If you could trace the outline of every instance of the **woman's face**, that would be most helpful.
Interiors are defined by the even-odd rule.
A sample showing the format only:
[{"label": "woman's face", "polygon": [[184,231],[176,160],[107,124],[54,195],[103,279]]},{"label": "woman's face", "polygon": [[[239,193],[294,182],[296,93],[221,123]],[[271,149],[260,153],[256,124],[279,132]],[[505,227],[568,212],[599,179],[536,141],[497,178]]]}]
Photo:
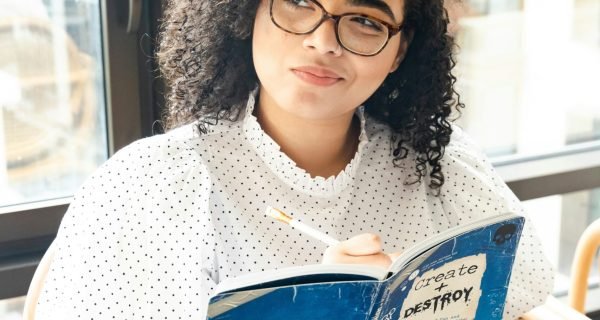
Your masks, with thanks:
[{"label": "woman's face", "polygon": [[[374,56],[360,56],[343,49],[337,42],[335,32],[335,22],[331,19],[324,22],[312,33],[304,35],[297,35],[285,32],[276,26],[269,17],[269,0],[261,0],[255,21],[253,36],[253,56],[254,64],[261,86],[261,101],[268,101],[296,116],[308,119],[331,119],[352,113],[360,105],[380,86],[388,74],[396,69],[403,58],[407,46],[403,32],[397,34],[390,39],[384,50]],[[321,5],[329,12],[337,15],[349,12],[366,14],[394,25],[402,23],[404,0],[320,0]],[[386,4],[393,14],[393,18],[382,10],[360,3],[378,3]],[[310,75],[315,73],[323,77],[325,71],[330,78],[321,78]]]}]

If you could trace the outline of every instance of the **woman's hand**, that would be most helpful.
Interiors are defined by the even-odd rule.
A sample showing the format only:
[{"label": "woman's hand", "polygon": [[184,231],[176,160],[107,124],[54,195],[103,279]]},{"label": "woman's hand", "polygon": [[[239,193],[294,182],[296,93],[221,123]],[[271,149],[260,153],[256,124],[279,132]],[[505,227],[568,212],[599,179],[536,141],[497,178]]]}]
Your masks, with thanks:
[{"label": "woman's hand", "polygon": [[382,250],[382,246],[380,238],[378,235],[369,233],[364,233],[351,238],[336,245],[328,247],[325,251],[323,257],[323,264],[334,264],[338,263],[343,264],[362,264],[378,266],[387,269],[393,261],[393,260],[399,256],[399,253],[386,254]]}]

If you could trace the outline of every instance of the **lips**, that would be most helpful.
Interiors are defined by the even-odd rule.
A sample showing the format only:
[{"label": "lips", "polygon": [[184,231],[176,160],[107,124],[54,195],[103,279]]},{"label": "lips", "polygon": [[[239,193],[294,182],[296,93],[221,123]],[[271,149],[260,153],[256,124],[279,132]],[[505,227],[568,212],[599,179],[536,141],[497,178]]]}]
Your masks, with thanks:
[{"label": "lips", "polygon": [[322,86],[329,86],[334,84],[344,79],[334,71],[325,68],[313,66],[303,66],[301,67],[293,68],[292,70],[295,75],[306,82],[310,84]]},{"label": "lips", "polygon": [[325,68],[313,66],[304,66],[300,67],[294,68],[292,69],[295,70],[302,72],[309,73],[313,75],[318,77],[325,78],[342,79],[342,77],[332,70]]}]

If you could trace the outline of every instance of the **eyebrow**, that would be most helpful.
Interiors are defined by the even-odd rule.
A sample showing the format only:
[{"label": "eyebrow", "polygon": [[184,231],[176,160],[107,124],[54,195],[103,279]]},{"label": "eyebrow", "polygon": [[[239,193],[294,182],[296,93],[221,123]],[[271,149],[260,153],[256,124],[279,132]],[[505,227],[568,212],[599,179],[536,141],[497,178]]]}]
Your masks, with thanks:
[{"label": "eyebrow", "polygon": [[361,6],[373,8],[377,9],[384,12],[386,14],[395,22],[396,20],[394,14],[391,9],[384,1],[380,0],[348,0],[347,2],[352,6]]}]

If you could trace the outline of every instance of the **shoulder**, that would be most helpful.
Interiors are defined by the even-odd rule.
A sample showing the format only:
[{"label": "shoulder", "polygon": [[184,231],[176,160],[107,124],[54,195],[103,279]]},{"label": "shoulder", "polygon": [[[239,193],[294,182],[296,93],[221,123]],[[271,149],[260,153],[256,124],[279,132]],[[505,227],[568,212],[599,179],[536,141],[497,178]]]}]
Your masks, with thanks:
[{"label": "shoulder", "polygon": [[444,156],[442,159],[442,163],[449,169],[455,171],[483,171],[488,172],[493,170],[491,162],[481,147],[476,143],[474,139],[458,126],[453,124],[452,127],[452,132],[449,143],[446,147]]},{"label": "shoulder", "polygon": [[442,198],[450,208],[452,204],[456,206],[451,212],[461,212],[471,218],[510,211],[520,213],[522,209],[518,199],[508,187],[503,179],[494,168],[492,163],[479,145],[466,133],[459,126],[453,126],[453,131],[450,142],[442,159],[442,169],[445,181],[441,191]]},{"label": "shoulder", "polygon": [[455,124],[452,124],[452,132],[449,144],[446,149],[455,152],[459,152],[470,153],[474,155],[483,156],[484,154],[483,150],[472,137],[459,126]]},{"label": "shoulder", "polygon": [[210,174],[198,153],[186,143],[189,139],[182,130],[140,139],[122,148],[97,169],[81,186],[74,195],[70,206],[67,220],[80,219],[85,216],[111,220],[115,217],[135,216],[141,211],[145,217],[152,215],[169,216],[175,213],[173,203],[179,203],[178,210],[207,203],[211,186]]},{"label": "shoulder", "polygon": [[187,125],[166,133],[140,139],[120,149],[96,170],[87,182],[92,183],[96,180],[122,180],[147,182],[158,179],[165,179],[170,180],[189,177],[191,175],[208,177],[208,171],[201,156],[193,146],[193,142],[197,135],[193,125]]},{"label": "shoulder", "polygon": [[[485,153],[472,137],[465,132],[462,128],[455,124],[452,124],[452,132],[449,143],[445,146],[443,156],[441,160],[442,166],[453,168],[454,167],[471,167],[478,168],[482,166],[492,166]],[[378,121],[370,117],[366,117],[366,121],[365,130],[371,145],[377,145],[378,149],[385,149],[391,156],[391,152],[394,147],[394,131],[386,124]],[[403,161],[414,161],[416,156],[414,150],[410,145],[406,145],[409,157]]]},{"label": "shoulder", "polygon": [[149,164],[166,165],[170,163],[183,162],[193,160],[198,157],[197,153],[190,147],[188,142],[192,137],[188,137],[191,133],[188,127],[183,127],[170,132],[140,139],[135,141],[119,150],[104,164],[111,165],[119,163],[125,163],[132,166]]},{"label": "shoulder", "polygon": [[184,125],[171,130],[165,133],[143,138],[133,142],[115,153],[111,159],[120,160],[135,160],[159,162],[168,161],[174,161],[186,159],[193,160],[201,160],[202,155],[198,152],[197,144],[204,139],[211,138],[229,133],[235,133],[240,130],[240,123],[233,121],[221,120],[219,123],[206,125],[206,132],[200,133],[198,125],[196,122]]},{"label": "shoulder", "polygon": [[112,156],[96,171],[95,175],[106,174],[114,175],[118,171],[127,171],[130,175],[143,180],[157,176],[148,174],[152,172],[157,172],[161,175],[168,173],[175,177],[192,173],[204,175],[210,174],[205,163],[207,149],[205,145],[219,145],[223,142],[239,136],[241,131],[241,121],[221,120],[217,123],[205,125],[206,132],[201,133],[197,122],[187,124],[163,133],[137,140],[119,150]]}]

